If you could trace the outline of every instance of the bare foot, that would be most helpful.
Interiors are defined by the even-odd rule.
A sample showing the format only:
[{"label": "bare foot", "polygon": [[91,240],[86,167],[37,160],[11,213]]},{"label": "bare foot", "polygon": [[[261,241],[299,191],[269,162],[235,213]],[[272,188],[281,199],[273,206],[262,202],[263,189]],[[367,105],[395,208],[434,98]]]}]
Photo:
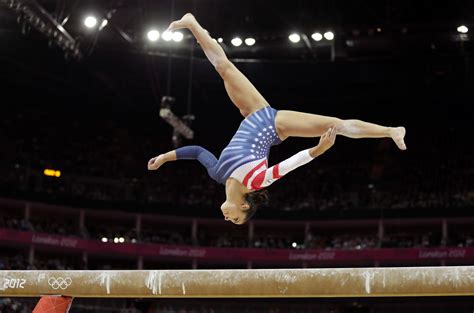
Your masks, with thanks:
[{"label": "bare foot", "polygon": [[179,29],[185,28],[189,28],[192,24],[196,22],[196,20],[194,16],[190,13],[188,13],[184,15],[180,20],[174,21],[170,24],[167,30],[168,31],[172,32]]},{"label": "bare foot", "polygon": [[398,147],[398,148],[402,150],[406,150],[407,148],[405,144],[404,139],[406,133],[406,129],[403,127],[398,127],[394,128],[391,128],[390,131],[390,135]]}]

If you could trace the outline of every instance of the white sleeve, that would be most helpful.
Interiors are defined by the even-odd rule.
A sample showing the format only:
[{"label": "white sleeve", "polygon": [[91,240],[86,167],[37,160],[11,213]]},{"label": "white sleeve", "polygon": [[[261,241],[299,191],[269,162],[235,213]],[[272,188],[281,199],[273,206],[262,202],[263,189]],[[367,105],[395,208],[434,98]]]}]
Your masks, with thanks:
[{"label": "white sleeve", "polygon": [[275,168],[273,167],[278,167],[277,174],[278,172],[280,177],[281,176],[285,175],[291,171],[303,165],[308,163],[314,159],[309,153],[309,149],[306,149],[279,163],[269,168],[269,170]]},{"label": "white sleeve", "polygon": [[252,189],[259,189],[268,186],[277,180],[291,171],[303,165],[308,163],[314,159],[309,153],[309,149],[306,149],[279,163],[258,174],[252,182]]}]

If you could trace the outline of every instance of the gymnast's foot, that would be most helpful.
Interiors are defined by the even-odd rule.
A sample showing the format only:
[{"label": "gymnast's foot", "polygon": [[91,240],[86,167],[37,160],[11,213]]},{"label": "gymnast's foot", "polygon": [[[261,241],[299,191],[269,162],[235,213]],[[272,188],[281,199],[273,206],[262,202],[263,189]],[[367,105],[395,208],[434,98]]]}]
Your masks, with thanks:
[{"label": "gymnast's foot", "polygon": [[197,22],[195,18],[191,13],[187,13],[179,20],[172,22],[169,26],[167,30],[172,32],[173,31],[184,28],[190,28],[193,24]]},{"label": "gymnast's foot", "polygon": [[407,148],[405,144],[404,139],[406,133],[406,129],[403,127],[398,127],[394,128],[390,128],[390,136],[394,141],[398,147],[398,148],[402,150],[406,150]]}]

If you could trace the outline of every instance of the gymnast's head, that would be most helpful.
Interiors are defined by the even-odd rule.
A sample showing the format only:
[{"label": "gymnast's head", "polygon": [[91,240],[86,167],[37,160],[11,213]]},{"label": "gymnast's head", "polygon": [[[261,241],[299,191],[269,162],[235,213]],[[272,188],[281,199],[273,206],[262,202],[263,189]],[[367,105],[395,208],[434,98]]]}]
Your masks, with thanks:
[{"label": "gymnast's head", "polygon": [[221,210],[224,216],[224,219],[238,225],[244,224],[251,219],[259,207],[267,205],[269,201],[269,194],[267,190],[259,190],[244,194],[244,201],[241,203],[234,202],[227,199],[221,206]]}]

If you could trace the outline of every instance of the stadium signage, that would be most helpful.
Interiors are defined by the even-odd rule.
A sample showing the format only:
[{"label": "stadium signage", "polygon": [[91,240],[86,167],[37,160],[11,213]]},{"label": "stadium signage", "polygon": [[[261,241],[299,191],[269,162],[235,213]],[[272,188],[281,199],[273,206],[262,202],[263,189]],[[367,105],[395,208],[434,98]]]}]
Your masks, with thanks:
[{"label": "stadium signage", "polygon": [[[109,253],[148,257],[176,258],[184,260],[197,259],[225,262],[244,262],[248,261],[268,263],[305,262],[313,263],[348,262],[372,262],[376,261],[383,262],[411,262],[419,260],[462,260],[463,262],[474,261],[474,247],[458,248],[389,248],[350,250],[314,250],[274,249],[240,248],[224,248],[212,247],[198,248],[184,245],[180,246],[156,244],[126,243],[119,244],[109,243],[104,243],[99,240],[95,240],[36,233],[0,228],[0,241],[26,245],[36,244],[54,247],[59,250],[65,248],[90,253]],[[5,283],[0,281],[0,289]],[[65,278],[61,285],[67,283]]]},{"label": "stadium signage", "polygon": [[420,250],[418,256],[421,259],[437,259],[456,258],[464,258],[466,254],[466,249],[446,249],[440,250],[442,249],[438,250]]},{"label": "stadium signage", "polygon": [[325,252],[307,253],[290,253],[289,256],[289,260],[299,260],[303,261],[322,260],[334,260],[336,257],[336,252],[331,252],[323,251]]},{"label": "stadium signage", "polygon": [[165,256],[169,256],[190,257],[203,257],[207,254],[205,249],[188,249],[184,248],[164,247],[160,247],[159,252],[160,255]]},{"label": "stadium signage", "polygon": [[74,248],[77,246],[78,240],[76,239],[65,237],[46,235],[33,234],[32,239],[33,243],[49,245],[56,246]]}]

